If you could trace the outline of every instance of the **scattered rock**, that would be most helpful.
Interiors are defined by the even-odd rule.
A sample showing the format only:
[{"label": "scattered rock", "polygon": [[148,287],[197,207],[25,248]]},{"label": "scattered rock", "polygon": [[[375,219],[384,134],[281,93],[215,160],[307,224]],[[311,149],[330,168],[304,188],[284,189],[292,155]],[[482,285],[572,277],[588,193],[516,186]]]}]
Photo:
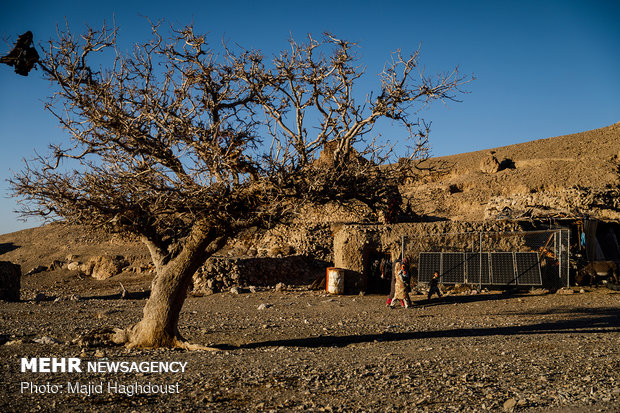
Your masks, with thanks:
[{"label": "scattered rock", "polygon": [[240,294],[241,291],[239,287],[235,286],[233,286],[232,288],[231,286],[230,292],[231,294],[235,294],[236,295]]},{"label": "scattered rock", "polygon": [[267,304],[263,303],[261,304],[256,308],[259,310],[264,310],[271,307],[271,304]]},{"label": "scattered rock", "polygon": [[48,266],[49,271],[52,271],[63,268],[63,267],[65,264],[65,262],[60,260],[55,260],[50,264],[49,268]]},{"label": "scattered rock", "polygon": [[288,286],[284,283],[281,282],[276,284],[275,289],[276,292],[286,291],[288,287],[286,287]]},{"label": "scattered rock", "polygon": [[514,398],[510,398],[504,402],[503,407],[505,411],[512,411],[517,404],[517,402]]},{"label": "scattered rock", "polygon": [[43,336],[43,337],[36,339],[31,340],[35,343],[48,345],[61,344],[63,342],[59,340],[52,337],[47,336]]},{"label": "scattered rock", "polygon": [[70,271],[78,271],[81,269],[81,265],[79,262],[75,261],[68,263],[67,265],[67,269]]},{"label": "scattered rock", "polygon": [[120,273],[122,268],[122,261],[118,258],[113,258],[106,256],[99,256],[93,258],[89,261],[88,266],[86,273],[98,280],[104,280],[109,278]]},{"label": "scattered rock", "polygon": [[48,270],[48,267],[47,267],[40,265],[38,266],[33,268],[25,274],[26,276],[33,275],[38,273],[43,272]]}]

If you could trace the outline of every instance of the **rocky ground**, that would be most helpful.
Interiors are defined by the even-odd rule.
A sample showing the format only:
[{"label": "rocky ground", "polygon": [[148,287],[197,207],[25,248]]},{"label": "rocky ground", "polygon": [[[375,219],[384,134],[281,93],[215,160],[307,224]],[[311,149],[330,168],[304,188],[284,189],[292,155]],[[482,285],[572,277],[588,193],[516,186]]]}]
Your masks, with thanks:
[{"label": "rocky ground", "polygon": [[[385,308],[384,296],[332,296],[299,288],[279,292],[269,289],[240,294],[223,293],[187,299],[181,319],[182,334],[193,342],[216,346],[220,351],[136,350],[106,346],[86,339],[89,332],[106,327],[124,327],[140,319],[145,298],[121,299],[113,287],[93,295],[86,286],[68,296],[64,289],[48,289],[44,299],[26,277],[22,302],[0,302],[0,345],[1,373],[0,411],[234,411],[433,411],[617,412],[620,401],[620,294],[604,288],[576,290],[571,294],[543,294],[539,291],[507,295],[496,291],[473,295],[454,295],[428,301],[421,295],[414,295],[415,308]],[[79,357],[84,365],[88,361],[164,361],[187,362],[185,373],[21,373],[21,357]],[[177,386],[179,394],[133,394],[107,392],[109,383]],[[68,394],[67,383],[103,384],[102,394]],[[58,393],[32,393],[33,385],[45,391],[45,385],[58,385]]]}]

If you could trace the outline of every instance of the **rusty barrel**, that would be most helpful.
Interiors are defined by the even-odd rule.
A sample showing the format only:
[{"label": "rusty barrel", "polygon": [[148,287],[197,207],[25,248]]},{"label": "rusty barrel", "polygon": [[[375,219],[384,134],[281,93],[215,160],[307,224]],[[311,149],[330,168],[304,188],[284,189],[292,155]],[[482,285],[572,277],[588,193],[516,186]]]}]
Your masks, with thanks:
[{"label": "rusty barrel", "polygon": [[345,270],[341,268],[329,267],[331,268],[327,268],[326,285],[326,289],[328,293],[333,294],[344,294],[344,282]]}]

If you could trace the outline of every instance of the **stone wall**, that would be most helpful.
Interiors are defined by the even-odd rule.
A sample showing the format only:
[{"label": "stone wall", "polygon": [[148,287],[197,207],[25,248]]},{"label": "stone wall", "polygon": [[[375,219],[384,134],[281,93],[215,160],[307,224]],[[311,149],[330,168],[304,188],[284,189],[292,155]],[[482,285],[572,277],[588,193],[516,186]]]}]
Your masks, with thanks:
[{"label": "stone wall", "polygon": [[304,256],[293,255],[285,257],[211,257],[199,270],[193,277],[192,294],[205,295],[229,290],[233,287],[248,287],[252,286],[263,287],[273,286],[279,283],[284,283],[288,285],[308,285],[325,273],[329,263]]}]

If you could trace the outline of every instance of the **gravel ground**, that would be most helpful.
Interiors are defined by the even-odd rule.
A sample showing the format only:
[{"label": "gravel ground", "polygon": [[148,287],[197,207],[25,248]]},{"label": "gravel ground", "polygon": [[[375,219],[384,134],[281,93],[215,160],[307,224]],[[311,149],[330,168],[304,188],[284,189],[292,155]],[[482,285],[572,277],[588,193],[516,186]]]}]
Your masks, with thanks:
[{"label": "gravel ground", "polygon": [[[216,346],[221,351],[139,350],[101,346],[78,339],[96,328],[127,326],[140,318],[145,299],[121,300],[115,295],[10,303],[0,302],[1,411],[270,411],[441,412],[445,411],[618,412],[620,403],[620,294],[603,288],[568,294],[522,294],[506,295],[492,292],[473,296],[450,296],[428,302],[420,295],[414,296],[415,308],[386,309],[384,296],[329,296],[323,293],[298,290],[281,292],[263,291],[235,295],[230,293],[188,298],[180,322],[183,335],[193,342]],[[89,361],[127,362],[168,361],[187,364],[184,373],[21,373],[20,360],[24,357],[80,357],[82,368]],[[101,394],[81,394],[68,391],[78,382],[83,385],[101,385]],[[136,382],[147,393],[128,395]],[[151,392],[158,385],[165,385],[167,394]]]}]

